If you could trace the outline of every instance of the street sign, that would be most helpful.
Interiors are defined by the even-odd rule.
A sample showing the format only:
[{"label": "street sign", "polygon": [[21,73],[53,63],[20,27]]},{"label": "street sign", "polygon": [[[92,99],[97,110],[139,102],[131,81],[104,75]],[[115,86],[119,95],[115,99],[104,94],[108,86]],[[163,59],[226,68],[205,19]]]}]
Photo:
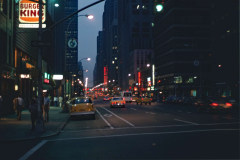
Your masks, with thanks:
[{"label": "street sign", "polygon": [[52,44],[41,41],[31,41],[31,46],[34,47],[47,47],[51,45]]}]

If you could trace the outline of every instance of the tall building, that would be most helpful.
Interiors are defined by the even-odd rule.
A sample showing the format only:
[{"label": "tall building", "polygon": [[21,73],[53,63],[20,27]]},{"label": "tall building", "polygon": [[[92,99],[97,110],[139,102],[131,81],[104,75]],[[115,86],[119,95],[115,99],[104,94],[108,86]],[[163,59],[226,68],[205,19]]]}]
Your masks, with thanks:
[{"label": "tall building", "polygon": [[183,0],[163,0],[157,2],[162,2],[163,10],[155,13],[154,30],[154,43],[156,71],[156,87],[163,95],[168,96],[172,95],[181,96],[230,96],[233,91],[234,86],[237,86],[238,76],[239,67],[236,59],[238,59],[238,22],[238,1],[232,1],[228,3],[220,2],[216,0],[205,0],[201,1]]},{"label": "tall building", "polygon": [[[153,11],[153,0],[139,0],[133,1],[123,0],[118,2],[118,21],[119,25],[118,29],[119,41],[119,47],[118,51],[120,56],[119,59],[120,86],[124,89],[128,89],[129,85],[128,76],[129,73],[136,77],[138,76],[133,73],[137,70],[141,70],[141,67],[137,65],[134,65],[136,59],[129,57],[137,57],[133,54],[141,54],[142,57],[144,52],[152,53],[153,46],[152,41],[152,33]],[[146,64],[148,58],[143,58],[145,61],[142,63]]]},{"label": "tall building", "polygon": [[211,64],[209,68],[210,72],[209,76],[211,81],[209,81],[210,86],[208,90],[209,95],[216,96],[231,96],[238,100],[239,96],[239,67],[240,69],[239,62],[239,0],[232,0],[227,3],[223,2],[225,1],[212,0],[207,3],[211,3],[211,15],[212,19],[211,22],[212,48],[212,52],[209,54],[210,58],[210,64]]},{"label": "tall building", "polygon": [[[124,90],[129,88],[128,74],[131,73],[134,75],[134,71],[141,68],[140,66],[134,65],[136,59],[131,58],[135,54],[144,55],[140,53],[146,53],[144,52],[152,53],[153,46],[152,41],[152,32],[153,12],[152,10],[153,6],[153,2],[150,0],[137,0],[133,1],[123,0],[119,1],[115,0],[106,0],[105,4],[103,16],[103,35],[104,39],[103,46],[103,52],[106,57],[105,70],[108,70],[108,82],[111,82],[111,85],[118,87]],[[146,60],[149,58],[143,58]]]},{"label": "tall building", "polygon": [[104,56],[106,60],[104,66],[105,67],[108,69],[108,80],[114,80],[115,85],[119,85],[119,76],[118,78],[119,72],[119,62],[120,64],[119,56],[118,39],[119,35],[118,34],[118,1],[116,0],[106,0],[104,8],[103,19],[103,45],[104,46],[103,49]]},{"label": "tall building", "polygon": [[199,94],[200,90],[203,89],[203,83],[205,80],[207,72],[207,56],[210,52],[210,5],[199,1],[184,0],[180,1],[176,0],[168,0],[163,4],[164,8],[161,12],[157,13],[155,19],[155,60],[157,76],[156,74],[157,87],[163,94],[168,95],[186,96]]},{"label": "tall building", "polygon": [[14,96],[14,88],[17,80],[16,73],[16,69],[15,67],[17,62],[16,61],[16,54],[13,48],[14,48],[14,14],[15,4],[14,0],[3,0],[5,1],[0,1],[0,94],[3,98],[3,103],[2,107],[3,112],[12,112],[12,100]]},{"label": "tall building", "polygon": [[[65,87],[64,92],[66,96],[70,97],[73,93],[74,89],[75,91],[74,87],[71,87],[73,84],[75,80],[75,75],[77,74],[78,68],[78,17],[79,16],[75,15],[68,20],[64,22],[64,27],[65,35],[64,33],[65,39],[65,45],[64,43],[65,49],[64,65],[65,69]],[[64,11],[64,17],[68,16],[69,15],[78,10],[78,0],[65,0]]]},{"label": "tall building", "polygon": [[[14,97],[18,94],[22,96],[25,102],[25,106],[29,106],[28,105],[33,95],[36,95],[37,89],[38,79],[38,75],[45,73],[43,72],[51,73],[53,69],[52,68],[53,66],[49,63],[53,61],[53,51],[54,47],[50,46],[43,47],[42,62],[42,72],[40,74],[37,66],[38,54],[38,47],[35,47],[32,42],[38,40],[38,28],[20,28],[19,25],[19,1],[9,0],[2,0],[0,3],[0,69],[0,93],[3,97],[3,101],[4,107],[3,112],[8,113],[13,111],[13,106],[12,101]],[[44,43],[52,44],[53,35],[51,31],[47,31],[43,33],[43,39]],[[48,83],[43,82],[43,89],[52,89],[51,79],[49,75]],[[49,26],[53,23],[48,11],[47,10],[46,15],[46,20],[45,24]],[[47,3],[47,8],[49,7]]]},{"label": "tall building", "polygon": [[104,59],[103,46],[103,32],[101,31],[99,31],[97,39],[97,52],[96,61],[94,69],[94,85],[97,85],[104,82],[104,71],[103,73],[104,69],[104,65],[106,61],[104,60],[105,58]]},{"label": "tall building", "polygon": [[[75,74],[77,73],[78,59],[78,19],[77,15],[75,15],[67,21],[64,22],[65,38],[65,66],[66,72],[70,73],[71,74]],[[64,17],[68,16],[69,15],[78,10],[78,0],[67,0],[65,1],[64,12]]]}]

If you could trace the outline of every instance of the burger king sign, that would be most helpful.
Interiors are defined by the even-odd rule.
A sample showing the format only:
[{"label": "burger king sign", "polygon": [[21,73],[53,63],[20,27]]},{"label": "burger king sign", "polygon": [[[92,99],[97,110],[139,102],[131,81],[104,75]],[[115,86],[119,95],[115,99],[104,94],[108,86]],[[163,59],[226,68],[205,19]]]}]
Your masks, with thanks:
[{"label": "burger king sign", "polygon": [[[39,4],[38,2],[34,2],[30,0],[20,0],[19,3],[19,19],[20,23],[39,23]],[[46,19],[46,5],[42,5],[42,23],[44,23]],[[44,0],[41,1],[45,4],[46,1]],[[34,0],[37,1],[39,0]]]}]

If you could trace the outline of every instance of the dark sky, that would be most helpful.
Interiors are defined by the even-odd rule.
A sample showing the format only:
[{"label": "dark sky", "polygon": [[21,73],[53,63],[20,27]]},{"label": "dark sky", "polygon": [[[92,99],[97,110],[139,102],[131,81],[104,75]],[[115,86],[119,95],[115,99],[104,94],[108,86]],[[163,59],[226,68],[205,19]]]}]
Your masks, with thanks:
[{"label": "dark sky", "polygon": [[[102,30],[102,16],[104,8],[104,4],[105,2],[104,1],[92,7],[87,9],[84,11],[79,13],[79,15],[86,14],[90,14],[94,15],[94,19],[93,20],[89,20],[85,17],[80,16],[78,20],[78,60],[82,59],[83,58],[90,57],[92,60],[89,62],[85,60],[82,60],[83,64],[83,69],[86,70],[90,70],[86,73],[85,71],[84,77],[88,77],[89,79],[89,86],[91,87],[93,84],[93,71],[95,63],[95,60],[97,52],[97,38],[98,32]],[[92,3],[98,1],[96,0],[78,0],[78,8],[80,9]]]}]

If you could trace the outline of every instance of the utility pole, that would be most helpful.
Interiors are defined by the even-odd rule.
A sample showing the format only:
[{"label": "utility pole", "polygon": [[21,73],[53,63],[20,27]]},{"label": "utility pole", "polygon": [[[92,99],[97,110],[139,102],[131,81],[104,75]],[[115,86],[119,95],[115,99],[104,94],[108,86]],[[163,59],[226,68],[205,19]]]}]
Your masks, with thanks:
[{"label": "utility pole", "polygon": [[[42,46],[39,46],[38,51],[38,72],[39,70],[38,79],[38,92],[37,90],[38,96],[38,117],[36,125],[36,128],[37,132],[43,132],[45,128],[44,129],[44,124],[42,112],[42,80]],[[42,42],[42,13],[43,5],[42,0],[39,0],[39,23],[38,38],[39,42]]]}]

